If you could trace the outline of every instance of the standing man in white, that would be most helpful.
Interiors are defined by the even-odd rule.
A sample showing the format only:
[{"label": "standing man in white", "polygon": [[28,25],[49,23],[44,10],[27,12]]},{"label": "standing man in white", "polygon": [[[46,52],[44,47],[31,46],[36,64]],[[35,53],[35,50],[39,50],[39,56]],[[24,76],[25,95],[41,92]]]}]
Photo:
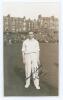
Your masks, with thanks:
[{"label": "standing man in white", "polygon": [[29,32],[29,36],[28,39],[27,39],[23,42],[22,49],[23,62],[25,65],[25,69],[26,81],[25,88],[28,88],[30,84],[31,73],[32,73],[34,84],[36,88],[36,89],[40,89],[39,82],[38,70],[38,66],[40,62],[39,59],[39,52],[40,50],[38,41],[35,39],[34,40],[34,36],[33,32]]}]

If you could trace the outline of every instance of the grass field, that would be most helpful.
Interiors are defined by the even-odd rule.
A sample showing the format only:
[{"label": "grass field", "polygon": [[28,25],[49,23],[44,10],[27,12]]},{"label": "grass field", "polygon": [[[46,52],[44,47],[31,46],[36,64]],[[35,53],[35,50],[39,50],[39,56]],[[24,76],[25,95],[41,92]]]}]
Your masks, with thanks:
[{"label": "grass field", "polygon": [[[44,68],[46,73],[47,72],[46,76],[42,76],[41,74],[40,79],[40,84],[41,88],[40,90],[36,90],[31,79],[31,86],[27,89],[24,88],[25,82],[25,77],[24,66],[22,62],[22,56],[21,51],[22,43],[18,43],[8,44],[8,43],[4,45],[4,95],[7,96],[57,96],[58,94],[57,84],[58,80],[58,76],[56,76],[57,74],[55,75],[53,71],[53,74],[51,74],[53,70],[57,72],[54,72],[57,73],[58,63],[58,44],[56,43],[40,43],[40,61],[43,66],[45,66]],[[55,80],[57,81],[52,81]],[[52,77],[52,79],[50,78]],[[54,66],[56,67],[53,67]],[[53,69],[54,68],[56,69]],[[51,79],[51,82],[50,80]]]}]

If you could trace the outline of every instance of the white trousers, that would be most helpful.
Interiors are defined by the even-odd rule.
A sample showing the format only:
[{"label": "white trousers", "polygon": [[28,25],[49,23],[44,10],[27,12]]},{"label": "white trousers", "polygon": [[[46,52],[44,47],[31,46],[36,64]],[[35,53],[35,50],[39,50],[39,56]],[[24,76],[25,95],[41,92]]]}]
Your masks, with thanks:
[{"label": "white trousers", "polygon": [[39,81],[38,70],[37,57],[37,53],[32,53],[28,54],[25,54],[25,70],[26,80],[26,84],[30,84],[30,81],[31,75],[32,73],[34,84],[35,85],[39,85]]}]

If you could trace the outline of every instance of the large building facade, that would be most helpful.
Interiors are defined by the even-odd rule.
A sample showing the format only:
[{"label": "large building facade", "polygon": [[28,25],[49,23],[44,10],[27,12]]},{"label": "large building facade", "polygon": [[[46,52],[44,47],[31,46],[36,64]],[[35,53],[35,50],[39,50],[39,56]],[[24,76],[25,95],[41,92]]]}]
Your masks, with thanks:
[{"label": "large building facade", "polygon": [[37,19],[30,20],[32,19],[28,18],[30,19],[26,19],[25,15],[23,18],[16,17],[12,17],[9,15],[5,16],[3,18],[3,27],[4,33],[13,33],[17,34],[15,33],[19,34],[24,33],[29,33],[27,32],[32,31],[38,34],[42,35],[43,38],[45,36],[57,38],[58,34],[59,25],[58,22],[58,18],[54,17],[55,16],[47,17],[43,17],[40,15],[39,14]]},{"label": "large building facade", "polygon": [[58,31],[58,19],[57,18],[53,16],[49,17],[43,17],[40,15],[39,14],[38,19],[31,20],[30,18],[28,19],[27,20],[25,16],[22,18],[16,17],[12,17],[9,15],[8,15],[3,17],[4,27],[4,32],[13,32],[17,33],[18,32],[22,32],[35,31],[35,32],[38,31],[43,32],[41,31],[47,30],[51,30]]}]

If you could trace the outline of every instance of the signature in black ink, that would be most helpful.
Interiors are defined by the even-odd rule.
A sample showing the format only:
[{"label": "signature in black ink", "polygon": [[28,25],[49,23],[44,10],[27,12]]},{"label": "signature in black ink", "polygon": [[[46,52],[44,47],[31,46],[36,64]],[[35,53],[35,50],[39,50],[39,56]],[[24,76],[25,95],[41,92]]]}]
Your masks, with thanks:
[{"label": "signature in black ink", "polygon": [[[32,75],[38,71],[39,71],[40,67],[41,68],[41,72],[40,70],[39,75],[40,75],[45,72],[42,71],[43,66],[41,64],[37,69],[36,67],[36,71],[34,71],[28,78],[27,76],[26,81],[27,79],[32,77]],[[35,78],[36,78],[36,77],[35,76]]]}]

